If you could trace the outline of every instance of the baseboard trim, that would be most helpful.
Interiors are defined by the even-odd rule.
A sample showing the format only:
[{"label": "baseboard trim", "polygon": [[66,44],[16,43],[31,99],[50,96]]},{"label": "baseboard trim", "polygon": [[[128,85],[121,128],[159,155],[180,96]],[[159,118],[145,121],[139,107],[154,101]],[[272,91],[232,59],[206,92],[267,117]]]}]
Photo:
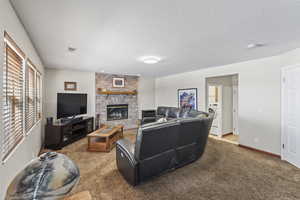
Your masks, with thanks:
[{"label": "baseboard trim", "polygon": [[239,144],[238,146],[242,148],[243,148],[254,151],[268,155],[278,158],[281,158],[281,156],[276,154],[261,150],[251,147]]},{"label": "baseboard trim", "polygon": [[223,137],[233,134],[232,132],[228,132],[230,133],[223,134],[222,137]]}]

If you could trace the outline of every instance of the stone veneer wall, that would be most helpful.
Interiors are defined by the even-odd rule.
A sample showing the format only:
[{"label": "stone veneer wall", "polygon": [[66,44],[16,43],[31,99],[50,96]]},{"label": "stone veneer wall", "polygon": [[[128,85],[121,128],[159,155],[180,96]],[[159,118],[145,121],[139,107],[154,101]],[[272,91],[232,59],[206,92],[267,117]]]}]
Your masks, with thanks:
[{"label": "stone veneer wall", "polygon": [[[115,125],[120,124],[124,125],[125,129],[136,128],[138,121],[138,102],[137,95],[108,95],[98,94],[97,90],[100,88],[113,91],[130,91],[138,89],[138,77],[136,76],[119,75],[100,73],[96,73],[95,77],[96,79],[96,116],[99,115],[99,124]],[[107,113],[106,111],[107,105],[112,105],[115,104],[128,104],[128,119],[122,120],[107,121]],[[125,78],[125,88],[116,88],[112,87],[112,80],[114,77]],[[97,116],[96,119],[97,121]]]}]

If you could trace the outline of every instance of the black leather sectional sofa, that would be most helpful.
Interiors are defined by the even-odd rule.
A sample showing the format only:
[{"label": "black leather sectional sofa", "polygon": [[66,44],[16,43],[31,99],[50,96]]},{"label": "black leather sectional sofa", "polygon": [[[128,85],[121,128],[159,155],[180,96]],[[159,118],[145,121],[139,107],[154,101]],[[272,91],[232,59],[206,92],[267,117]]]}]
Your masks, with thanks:
[{"label": "black leather sectional sofa", "polygon": [[159,107],[157,110],[156,120],[159,116],[169,118],[166,122],[159,123],[159,122],[150,123],[142,125],[138,130],[135,145],[126,139],[119,140],[117,143],[116,154],[117,167],[125,179],[132,185],[136,185],[149,179],[154,176],[157,176],[165,172],[170,171],[183,166],[200,158],[204,151],[214,115],[213,111],[209,113],[191,110],[182,110],[177,108],[167,107]]},{"label": "black leather sectional sofa", "polygon": [[156,122],[157,120],[161,118],[174,119],[179,118],[183,118],[187,117],[187,115],[192,113],[194,112],[197,114],[199,114],[195,112],[200,112],[198,111],[190,110],[189,108],[181,109],[175,107],[171,107],[161,106],[157,108],[156,112],[152,114],[152,116],[147,115],[146,117],[142,117],[141,122],[142,126],[144,124]]}]

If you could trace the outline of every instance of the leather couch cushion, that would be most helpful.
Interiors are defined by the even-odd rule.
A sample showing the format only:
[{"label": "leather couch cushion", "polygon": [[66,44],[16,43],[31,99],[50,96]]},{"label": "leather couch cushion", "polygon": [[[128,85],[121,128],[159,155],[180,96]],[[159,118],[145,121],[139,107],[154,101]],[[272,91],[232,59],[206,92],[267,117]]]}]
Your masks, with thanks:
[{"label": "leather couch cushion", "polygon": [[175,168],[176,164],[176,153],[174,149],[170,149],[170,150],[164,152],[146,159],[140,161],[139,166],[139,175],[140,181],[144,181],[148,179],[153,176],[156,176],[164,172],[173,168]]},{"label": "leather couch cushion", "polygon": [[139,129],[138,132],[136,140],[135,151],[135,158],[140,161],[162,153],[172,149],[175,149],[177,141],[178,134],[179,128],[179,122],[172,120],[174,121],[170,121],[163,123],[154,123],[151,125],[144,126]]},{"label": "leather couch cushion", "polygon": [[177,147],[189,144],[195,143],[199,141],[200,136],[204,130],[202,129],[201,124],[201,119],[197,118],[188,118],[186,119],[182,119],[178,121],[180,121],[179,132],[179,136],[178,140]]},{"label": "leather couch cushion", "polygon": [[184,146],[182,146],[176,149],[177,155],[178,167],[185,165],[185,164],[197,159],[197,150],[199,146],[197,143],[192,143]]}]

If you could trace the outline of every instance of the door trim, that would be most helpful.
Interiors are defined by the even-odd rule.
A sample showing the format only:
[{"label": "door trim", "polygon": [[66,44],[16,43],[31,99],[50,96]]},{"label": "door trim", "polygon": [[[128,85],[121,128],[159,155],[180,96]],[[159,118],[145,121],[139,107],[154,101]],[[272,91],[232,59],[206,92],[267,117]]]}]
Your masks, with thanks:
[{"label": "door trim", "polygon": [[232,120],[233,130],[233,134],[238,135],[239,135],[238,119],[239,117],[238,118],[239,109],[238,104],[239,106],[239,99],[238,95],[239,97],[238,91],[239,93],[239,85],[235,86],[234,84],[232,87],[232,93],[233,91],[232,98],[232,114],[233,122]]},{"label": "door trim", "polygon": [[237,96],[238,100],[237,105],[238,109],[237,114],[237,123],[239,139],[238,138],[238,143],[240,143],[240,138],[242,134],[240,131],[240,119],[239,115],[240,101],[240,85],[241,79],[240,72],[236,72],[232,71],[234,72],[224,73],[219,73],[207,75],[204,76],[204,88],[205,96],[204,101],[205,105],[205,109],[207,112],[209,107],[208,98],[208,79],[211,78],[217,78],[229,76],[236,76],[238,77],[237,84],[238,82],[237,87],[238,94]]},{"label": "door trim", "polygon": [[[208,101],[207,94],[208,96],[207,85],[207,79],[210,78],[215,78],[227,76],[232,76],[237,75],[238,77],[238,94],[239,95],[240,84],[240,73],[238,72],[233,72],[231,73],[223,73],[211,75],[208,75],[204,76],[204,80],[205,92],[205,99],[204,97],[205,103],[205,108],[207,112],[208,110]],[[238,103],[239,105],[239,102]],[[240,98],[238,97],[240,96],[237,97]]]},{"label": "door trim", "polygon": [[286,148],[284,148],[284,146],[287,140],[286,139],[287,136],[286,135],[284,130],[285,120],[285,100],[284,96],[285,92],[285,84],[286,80],[285,79],[286,73],[289,69],[300,68],[300,64],[294,64],[296,65],[285,66],[287,67],[282,67],[281,72],[281,141],[280,145],[281,153],[281,158],[282,160],[286,160],[287,159],[286,154]]}]

